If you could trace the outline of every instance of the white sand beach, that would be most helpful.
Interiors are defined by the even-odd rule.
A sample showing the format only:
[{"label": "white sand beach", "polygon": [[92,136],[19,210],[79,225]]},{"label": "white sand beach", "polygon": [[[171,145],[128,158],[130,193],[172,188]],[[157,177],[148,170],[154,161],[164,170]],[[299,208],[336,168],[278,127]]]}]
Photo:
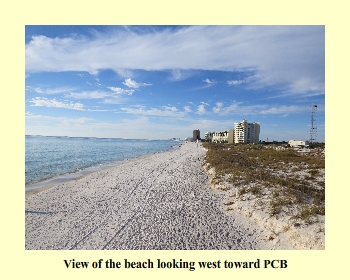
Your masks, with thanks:
[{"label": "white sand beach", "polygon": [[[269,239],[271,232],[262,225],[238,211],[225,211],[223,204],[225,193],[210,186],[208,176],[203,167],[204,149],[195,143],[183,143],[180,148],[129,161],[111,168],[95,172],[78,179],[67,182],[28,196],[25,203],[25,248],[29,250],[138,250],[209,250],[213,249],[226,250],[249,250],[276,249],[276,244]],[[278,249],[291,249],[286,240]]]}]

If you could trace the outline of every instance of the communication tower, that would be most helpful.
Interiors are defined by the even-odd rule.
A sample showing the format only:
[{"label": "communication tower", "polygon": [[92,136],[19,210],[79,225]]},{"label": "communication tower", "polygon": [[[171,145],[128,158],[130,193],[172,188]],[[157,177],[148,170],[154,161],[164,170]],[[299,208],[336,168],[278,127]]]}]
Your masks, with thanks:
[{"label": "communication tower", "polygon": [[316,142],[317,133],[316,118],[317,105],[314,104],[310,106],[311,108],[311,120],[310,137],[310,144]]}]

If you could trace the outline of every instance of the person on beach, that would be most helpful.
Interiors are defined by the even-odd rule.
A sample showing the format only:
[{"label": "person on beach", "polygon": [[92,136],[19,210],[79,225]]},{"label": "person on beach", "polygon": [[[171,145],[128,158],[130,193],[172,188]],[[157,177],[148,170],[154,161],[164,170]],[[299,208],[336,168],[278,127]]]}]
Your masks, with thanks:
[{"label": "person on beach", "polygon": [[[198,144],[199,142],[198,137],[196,141],[197,145],[197,156],[198,154]],[[200,160],[198,156],[198,162]]]}]

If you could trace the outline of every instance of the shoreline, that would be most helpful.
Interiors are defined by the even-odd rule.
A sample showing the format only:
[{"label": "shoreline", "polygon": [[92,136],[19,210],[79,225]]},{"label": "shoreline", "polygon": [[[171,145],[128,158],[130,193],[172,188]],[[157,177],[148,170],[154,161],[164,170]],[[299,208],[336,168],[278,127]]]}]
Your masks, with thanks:
[{"label": "shoreline", "polygon": [[266,231],[253,221],[238,213],[229,216],[221,207],[222,193],[210,186],[208,176],[203,167],[205,152],[201,145],[198,149],[195,143],[186,143],[176,149],[139,158],[107,169],[88,174],[82,177],[41,191],[27,198],[25,208],[25,250],[32,250],[204,250],[260,250],[271,249]]},{"label": "shoreline", "polygon": [[65,183],[72,181],[78,180],[92,173],[101,171],[112,168],[116,166],[121,165],[125,163],[149,157],[153,155],[161,153],[165,153],[169,151],[175,150],[179,148],[179,145],[174,145],[169,149],[165,151],[158,152],[147,154],[137,157],[131,158],[127,158],[120,160],[115,161],[105,164],[99,164],[88,167],[78,171],[54,176],[48,179],[33,183],[25,184],[25,199],[40,192],[59,185]]}]

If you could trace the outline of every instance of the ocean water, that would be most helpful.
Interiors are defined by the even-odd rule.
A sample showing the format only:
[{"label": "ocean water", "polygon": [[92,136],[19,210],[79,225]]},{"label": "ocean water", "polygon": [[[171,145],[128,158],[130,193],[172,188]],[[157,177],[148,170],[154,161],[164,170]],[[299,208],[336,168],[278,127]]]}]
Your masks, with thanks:
[{"label": "ocean water", "polygon": [[74,174],[79,175],[108,167],[120,163],[121,161],[146,155],[169,150],[170,149],[178,146],[178,142],[170,140],[149,140],[129,139],[109,138],[67,137],[43,136],[27,136],[25,138],[25,181],[26,185],[34,184],[52,179],[74,177]]}]

